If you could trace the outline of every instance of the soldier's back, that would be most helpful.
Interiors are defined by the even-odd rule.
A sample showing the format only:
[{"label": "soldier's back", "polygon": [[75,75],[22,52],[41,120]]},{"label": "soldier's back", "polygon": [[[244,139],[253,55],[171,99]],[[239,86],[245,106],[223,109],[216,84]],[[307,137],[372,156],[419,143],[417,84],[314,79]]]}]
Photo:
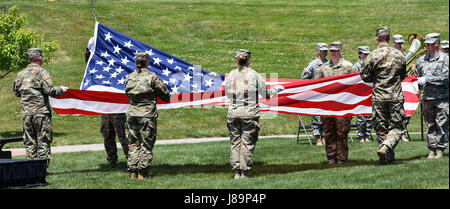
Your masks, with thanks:
[{"label": "soldier's back", "polygon": [[364,65],[369,65],[372,71],[373,77],[373,85],[374,83],[372,99],[375,101],[395,101],[404,99],[401,86],[401,82],[406,76],[405,62],[405,58],[402,53],[398,50],[386,44],[379,47],[369,54],[365,61]]},{"label": "soldier's back", "polygon": [[155,80],[157,76],[153,73],[146,70],[139,72],[136,70],[127,76],[125,83],[125,91],[129,98],[130,105],[127,114],[128,116],[149,117],[157,117],[158,115],[156,109],[156,102],[157,98],[156,93],[154,88],[153,88]]},{"label": "soldier's back", "polygon": [[48,97],[42,88],[44,82],[48,85],[53,85],[48,72],[36,64],[30,64],[26,68],[19,72],[15,81],[14,82],[13,90],[16,96],[20,97],[22,106],[22,114],[29,115],[36,115],[41,114],[50,113],[50,108],[48,102]]}]

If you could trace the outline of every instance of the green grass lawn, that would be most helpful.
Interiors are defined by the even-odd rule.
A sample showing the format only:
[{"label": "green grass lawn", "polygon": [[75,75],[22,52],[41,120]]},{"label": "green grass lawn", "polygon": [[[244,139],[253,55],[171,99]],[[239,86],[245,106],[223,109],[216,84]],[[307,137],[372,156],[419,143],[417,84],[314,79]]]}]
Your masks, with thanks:
[{"label": "green grass lawn", "polygon": [[134,189],[304,189],[449,189],[449,165],[448,150],[444,158],[435,160],[426,160],[428,153],[425,142],[420,140],[418,134],[411,143],[400,142],[396,149],[396,164],[387,166],[380,166],[376,155],[377,143],[373,142],[367,143],[349,142],[349,161],[341,165],[327,165],[324,146],[311,146],[303,141],[297,145],[294,138],[279,138],[259,139],[254,155],[254,166],[250,173],[253,178],[236,180],[232,179],[233,174],[229,164],[230,141],[200,143],[196,144],[156,145],[154,149],[154,160],[150,170],[151,179],[142,180],[131,180],[126,169],[126,161],[121,151],[118,151],[119,157],[118,167],[109,170],[105,151],[90,151],[71,153],[54,154],[48,171],[54,173],[46,178],[50,184],[46,186],[33,187],[39,189],[104,189],[108,188],[121,189],[125,188]]},{"label": "green grass lawn", "polygon": [[[208,0],[204,1],[192,0],[154,0],[148,1],[132,0],[96,0],[95,4],[99,22],[207,70],[225,74],[235,68],[233,57],[237,49],[244,48],[252,51],[252,68],[261,73],[278,73],[278,78],[299,78],[303,70],[311,60],[315,59],[315,42],[343,41],[344,53],[343,57],[353,63],[357,61],[357,46],[368,45],[372,50],[376,46],[375,31],[379,26],[386,25],[390,27],[392,34],[402,34],[405,38],[412,33],[418,33],[424,36],[432,32],[440,33],[442,39],[449,39],[449,3],[444,0],[403,0],[399,1],[381,0],[366,1],[310,0],[299,1],[293,0],[278,1],[266,0],[253,1],[249,0]],[[94,21],[89,1],[82,0],[60,1],[51,3],[41,0],[0,1],[0,5],[16,6],[29,17],[27,28],[42,34],[49,40],[56,40],[61,46],[54,61],[43,66],[50,72],[55,85],[63,85],[73,89],[79,89],[84,72],[84,49],[94,30]],[[158,122],[158,139],[168,139],[227,136],[226,121],[226,108],[183,108],[170,110],[161,110]],[[53,146],[80,144],[101,143],[99,116],[60,116],[53,113],[54,137]],[[11,73],[0,81],[0,137],[21,136],[20,101],[12,93],[12,85],[17,73]],[[296,134],[298,122],[297,116],[279,114],[275,119],[261,119],[261,135]],[[410,131],[420,131],[419,114],[415,113],[408,127]],[[5,148],[22,147],[21,143],[8,144]],[[309,123],[311,117],[304,117],[304,122]],[[405,49],[410,46],[406,42]]]}]

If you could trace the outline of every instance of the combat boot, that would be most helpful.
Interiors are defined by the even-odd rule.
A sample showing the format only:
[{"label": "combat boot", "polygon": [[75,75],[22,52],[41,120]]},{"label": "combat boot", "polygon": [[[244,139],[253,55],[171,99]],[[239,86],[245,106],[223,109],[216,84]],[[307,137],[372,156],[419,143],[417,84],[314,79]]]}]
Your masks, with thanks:
[{"label": "combat boot", "polygon": [[130,178],[131,179],[137,179],[138,178],[138,174],[134,172],[132,172]]},{"label": "combat boot", "polygon": [[249,178],[248,171],[247,170],[243,170],[241,173],[241,174],[240,178],[243,179]]},{"label": "combat boot", "polygon": [[323,146],[322,138],[320,136],[316,136],[316,145],[319,146]]},{"label": "combat boot", "polygon": [[382,145],[378,150],[377,154],[379,157],[379,163],[382,165],[386,165],[387,163],[388,152],[389,150],[387,146],[386,145]]},{"label": "combat boot", "polygon": [[361,137],[360,143],[361,142],[362,143],[366,142],[366,138],[365,137]]},{"label": "combat boot", "polygon": [[404,142],[409,142],[409,140],[404,136],[406,135],[402,135],[401,141],[402,140]]},{"label": "combat boot", "polygon": [[321,137],[322,144],[325,146],[326,145],[325,138],[323,137]]},{"label": "combat boot", "polygon": [[138,175],[138,179],[143,179],[147,178],[147,173],[143,173],[139,172]]},{"label": "combat boot", "polygon": [[336,164],[337,163],[337,159],[330,159],[328,163],[328,164],[333,165],[331,164]]},{"label": "combat boot", "polygon": [[234,173],[234,179],[238,179],[241,178],[241,170],[238,169],[234,171],[235,175]]},{"label": "combat boot", "polygon": [[368,142],[372,141],[367,137],[365,141]]},{"label": "combat boot", "polygon": [[430,148],[429,154],[427,158],[428,159],[435,159],[436,157],[436,149]]},{"label": "combat boot", "polygon": [[436,156],[435,157],[436,159],[440,158],[444,156],[444,149],[442,148],[438,148],[436,151]]},{"label": "combat boot", "polygon": [[116,166],[116,161],[112,161],[111,163],[110,161],[108,168],[111,169],[115,168]]}]

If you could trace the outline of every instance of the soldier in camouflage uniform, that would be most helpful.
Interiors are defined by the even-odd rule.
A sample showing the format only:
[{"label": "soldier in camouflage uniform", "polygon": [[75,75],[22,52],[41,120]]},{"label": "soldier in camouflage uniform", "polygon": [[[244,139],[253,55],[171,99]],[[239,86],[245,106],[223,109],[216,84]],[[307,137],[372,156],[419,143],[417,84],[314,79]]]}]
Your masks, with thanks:
[{"label": "soldier in camouflage uniform", "polygon": [[131,174],[131,179],[143,179],[147,177],[148,168],[153,158],[153,154],[152,151],[156,140],[157,132],[157,120],[158,114],[156,106],[157,97],[168,103],[170,100],[170,94],[167,88],[157,75],[148,71],[149,61],[149,55],[146,53],[136,53],[136,70],[127,76],[125,83],[125,91],[129,98],[129,108],[127,112],[126,129],[126,135],[128,139],[129,154],[127,164],[128,170]]},{"label": "soldier in camouflage uniform", "polygon": [[[325,148],[328,161],[329,159],[329,164],[344,163],[348,158],[348,152],[347,139],[350,128],[351,117],[323,117],[322,119],[325,136]],[[328,77],[347,74],[352,73],[352,63],[342,58],[343,51],[342,48],[342,43],[339,41],[335,41],[330,44],[330,51],[331,59],[322,65],[315,78],[315,79]]]},{"label": "soldier in camouflage uniform", "polygon": [[447,40],[443,40],[441,43],[441,51],[448,55],[449,55],[449,41]]},{"label": "soldier in camouflage uniform", "polygon": [[[328,45],[325,43],[317,43],[316,45],[316,49],[318,56],[315,60],[311,61],[308,65],[303,71],[302,75],[302,79],[313,79],[317,76],[316,75],[323,63],[327,62],[328,60],[326,59],[328,50]],[[325,144],[325,141],[323,137],[324,135],[321,116],[312,116],[311,123],[312,133],[315,138],[316,138],[316,145],[320,146]]]},{"label": "soldier in camouflage uniform", "polygon": [[[115,168],[118,158],[117,153],[117,147],[115,139],[117,134],[118,138],[123,150],[125,157],[128,158],[128,141],[125,135],[125,131],[126,113],[118,113],[116,114],[107,114],[100,116],[100,126],[101,124],[100,132],[104,139],[104,145],[107,156],[107,160],[109,164],[109,168]],[[95,38],[91,37],[85,50],[85,62],[87,63],[90,56],[95,50]]]},{"label": "soldier in camouflage uniform", "polygon": [[[405,57],[406,55],[403,51],[403,45],[405,41],[403,40],[403,36],[399,34],[397,34],[392,36],[393,41],[393,45],[395,49],[399,50]],[[404,128],[404,133],[402,136],[401,141],[408,142],[410,141],[406,138],[407,129],[407,125],[409,124],[410,117],[406,116],[403,122],[404,124],[405,130]]]},{"label": "soldier in camouflage uniform", "polygon": [[417,62],[415,68],[415,74],[420,76],[418,80],[419,85],[423,86],[422,92],[423,112],[424,119],[428,127],[427,132],[427,146],[430,152],[428,158],[430,159],[443,157],[444,151],[448,146],[448,129],[449,125],[448,121],[449,117],[449,59],[448,55],[440,51],[439,48],[440,35],[436,33],[431,33],[426,36],[425,45],[428,53],[420,57]]},{"label": "soldier in camouflage uniform", "polygon": [[385,27],[381,27],[376,30],[376,39],[378,43],[377,49],[373,50],[364,61],[364,65],[361,71],[361,77],[363,81],[373,83],[372,100],[372,107],[374,119],[374,128],[377,134],[377,139],[379,143],[378,155],[380,164],[389,164],[393,163],[395,159],[394,150],[401,138],[404,132],[404,96],[402,90],[401,81],[405,79],[406,75],[406,67],[405,58],[399,50],[389,46],[390,34],[389,28]]},{"label": "soldier in camouflage uniform", "polygon": [[242,49],[237,52],[236,59],[238,68],[231,71],[226,79],[225,90],[226,95],[229,100],[229,104],[227,126],[230,134],[231,146],[230,163],[235,173],[234,179],[244,178],[248,178],[248,170],[250,170],[253,163],[252,158],[256,143],[258,139],[260,110],[258,100],[258,94],[265,98],[273,98],[283,87],[278,87],[270,89],[266,89],[266,83],[256,71],[248,67],[251,61],[251,53],[247,50]]},{"label": "soldier in camouflage uniform", "polygon": [[118,113],[116,114],[106,114],[101,116],[101,126],[100,131],[104,139],[104,144],[107,155],[107,160],[109,164],[109,168],[115,168],[118,158],[117,153],[117,147],[115,139],[117,134],[118,138],[124,153],[125,157],[128,158],[128,141],[125,134],[126,113]]},{"label": "soldier in camouflage uniform", "polygon": [[[372,128],[372,118],[374,117],[370,116],[359,115],[358,114],[356,123],[357,127],[357,136],[360,137],[360,142],[370,142],[370,140],[368,137]],[[358,48],[358,52],[360,60],[353,65],[352,68],[352,72],[360,72],[363,65],[365,59],[368,55],[370,52],[370,50],[368,46],[359,46]]]},{"label": "soldier in camouflage uniform", "polygon": [[27,53],[30,63],[25,69],[19,72],[13,86],[13,91],[16,97],[21,97],[23,130],[24,136],[24,143],[27,159],[47,159],[47,168],[51,158],[51,149],[50,145],[52,141],[52,131],[51,110],[48,96],[61,96],[67,89],[67,87],[54,87],[52,80],[49,74],[45,69],[41,68],[43,61],[41,48],[30,48]]}]

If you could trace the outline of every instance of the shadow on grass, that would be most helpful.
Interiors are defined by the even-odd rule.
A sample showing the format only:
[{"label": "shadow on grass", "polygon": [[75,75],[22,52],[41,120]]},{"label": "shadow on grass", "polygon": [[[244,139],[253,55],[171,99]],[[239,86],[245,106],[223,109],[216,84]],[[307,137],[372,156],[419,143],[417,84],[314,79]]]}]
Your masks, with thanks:
[{"label": "shadow on grass", "polygon": [[[4,132],[0,132],[0,138],[19,137],[23,136],[23,132],[21,131],[6,131]],[[53,132],[53,137],[65,136],[66,134],[67,133],[57,132]]]},{"label": "shadow on grass", "polygon": [[[282,174],[314,170],[319,170],[335,168],[362,166],[369,165],[380,166],[378,160],[350,160],[342,164],[329,165],[328,162],[311,163],[301,164],[267,164],[263,162],[255,162],[250,173],[251,176],[260,176],[274,174]],[[178,164],[174,165],[166,164],[152,165],[148,173],[152,176],[188,174],[205,173],[209,174],[214,173],[228,173],[232,174],[230,164],[226,163],[221,165],[213,164],[207,164],[203,165],[195,164],[184,164],[180,165]],[[108,168],[108,164],[101,164],[99,169],[92,169],[57,172],[51,172],[55,175],[62,174],[87,173],[92,172],[127,172],[126,162],[118,162],[115,168]],[[421,159],[422,158],[426,158],[426,155],[420,155],[407,158],[397,159],[393,165],[386,165],[389,166],[393,166],[405,163],[409,161]]]}]

